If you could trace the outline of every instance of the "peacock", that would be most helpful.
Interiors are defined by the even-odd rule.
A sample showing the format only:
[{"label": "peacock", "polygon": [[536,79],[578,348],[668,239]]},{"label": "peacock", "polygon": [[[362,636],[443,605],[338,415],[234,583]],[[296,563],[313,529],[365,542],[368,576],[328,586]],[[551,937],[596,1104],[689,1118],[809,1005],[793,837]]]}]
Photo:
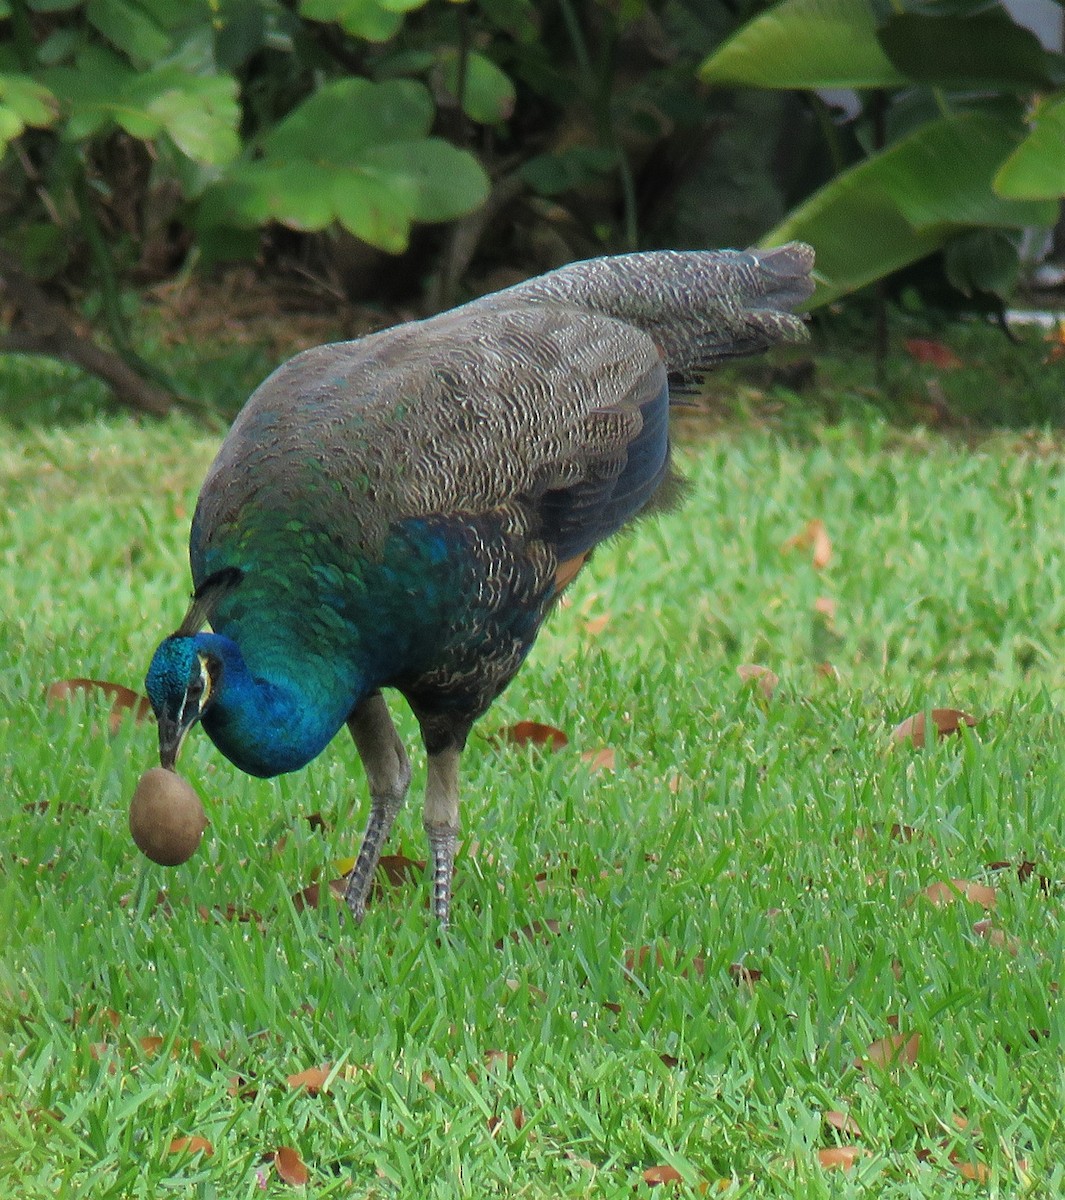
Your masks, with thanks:
[{"label": "peacock", "polygon": [[598,545],[637,517],[675,503],[682,485],[671,464],[668,418],[672,385],[720,361],[806,336],[804,324],[791,310],[812,292],[810,247],[792,244],[770,250],[641,252],[577,262],[432,317],[300,353],[266,378],[239,413],[205,478],[190,530],[193,599],[179,628],[157,646],[145,682],[158,722],[160,765],[172,771],[186,733],[198,720],[219,750],[242,771],[263,778],[297,770],[318,756],[346,723],[362,761],[371,799],[368,826],[346,886],[346,904],[361,921],[382,848],[411,781],[411,767],[381,691],[398,690],[417,720],[427,757],[423,820],[430,848],[433,909],[443,927],[449,920],[459,821],[459,763],[471,727],[517,673],[549,611]]}]

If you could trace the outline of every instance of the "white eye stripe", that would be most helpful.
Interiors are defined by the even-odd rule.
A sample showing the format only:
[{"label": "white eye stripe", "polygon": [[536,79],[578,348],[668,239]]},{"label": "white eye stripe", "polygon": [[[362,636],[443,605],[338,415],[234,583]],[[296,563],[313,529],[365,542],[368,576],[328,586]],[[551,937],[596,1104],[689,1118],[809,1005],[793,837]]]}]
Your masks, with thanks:
[{"label": "white eye stripe", "polygon": [[[182,726],[189,724],[198,717],[210,697],[212,686],[212,682],[206,659],[203,655],[199,656],[200,672],[198,680],[191,682],[184,699],[179,720]],[[197,681],[200,685],[198,689],[194,686]]]}]

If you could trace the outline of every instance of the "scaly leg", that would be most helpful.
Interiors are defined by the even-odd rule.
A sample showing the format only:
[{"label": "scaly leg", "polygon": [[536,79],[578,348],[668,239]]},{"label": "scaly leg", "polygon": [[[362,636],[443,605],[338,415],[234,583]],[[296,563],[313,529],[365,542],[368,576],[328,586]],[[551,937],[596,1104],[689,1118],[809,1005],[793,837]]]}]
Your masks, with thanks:
[{"label": "scaly leg", "polygon": [[364,766],[371,798],[371,810],[368,824],[358,856],[347,882],[345,899],[356,921],[362,921],[373,877],[385,842],[397,813],[404,801],[411,777],[411,767],[405,750],[396,732],[385,702],[380,692],[376,692],[361,703],[350,716],[347,723]]},{"label": "scaly leg", "polygon": [[429,753],[427,761],[427,779],[423,820],[431,850],[433,881],[433,910],[442,927],[448,927],[453,875],[459,828],[458,770],[461,751],[458,747],[449,746],[434,753]]}]

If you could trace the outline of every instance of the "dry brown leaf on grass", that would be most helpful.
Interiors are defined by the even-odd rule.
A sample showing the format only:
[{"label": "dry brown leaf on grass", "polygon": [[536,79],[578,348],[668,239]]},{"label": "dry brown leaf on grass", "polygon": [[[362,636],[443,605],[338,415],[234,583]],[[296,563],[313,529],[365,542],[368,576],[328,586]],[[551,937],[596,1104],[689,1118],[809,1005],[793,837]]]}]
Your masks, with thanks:
[{"label": "dry brown leaf on grass", "polygon": [[956,369],[964,366],[963,361],[952,348],[938,340],[914,337],[905,340],[903,344],[908,355],[920,364],[933,366],[939,369]]},{"label": "dry brown leaf on grass", "polygon": [[683,1182],[683,1177],[677,1169],[667,1164],[649,1167],[643,1173],[643,1182],[649,1186],[656,1186],[664,1184],[673,1184]]},{"label": "dry brown leaf on grass", "polygon": [[[962,726],[973,727],[977,724],[976,719],[964,711],[951,708],[933,708],[929,712],[938,737],[957,733]],[[924,747],[926,743],[926,714],[922,711],[907,718],[898,724],[892,731],[893,742],[898,745],[909,743],[918,748]]]},{"label": "dry brown leaf on grass", "polygon": [[868,1045],[863,1055],[853,1060],[856,1066],[864,1070],[871,1066],[882,1069],[900,1066],[913,1067],[917,1062],[920,1045],[920,1033],[898,1032],[875,1040]]},{"label": "dry brown leaf on grass", "polygon": [[741,680],[745,683],[758,688],[766,700],[771,700],[779,683],[779,677],[768,667],[757,664],[744,663],[737,666],[736,670]]},{"label": "dry brown leaf on grass", "polygon": [[521,747],[530,745],[543,747],[557,751],[569,744],[568,736],[561,730],[553,726],[530,720],[524,720],[502,729],[498,732],[497,739],[501,743]]},{"label": "dry brown leaf on grass", "polygon": [[832,559],[832,544],[823,520],[815,518],[809,521],[801,532],[787,539],[783,544],[782,550],[789,551],[794,549],[810,551],[813,564],[817,569],[824,569]]},{"label": "dry brown leaf on grass", "polygon": [[[662,970],[675,970],[684,961],[684,957],[674,953],[668,943],[662,942],[653,946],[646,944],[636,949],[625,950],[624,959],[625,971],[629,974],[645,973],[650,967]],[[690,969],[698,978],[705,974],[705,959],[699,955],[693,955],[688,965],[683,967],[679,972],[681,978],[688,978]]]},{"label": "dry brown leaf on grass", "polygon": [[168,1152],[172,1154],[181,1153],[195,1154],[201,1152],[207,1157],[214,1155],[214,1147],[208,1139],[198,1135],[175,1136],[170,1143]]},{"label": "dry brown leaf on grass", "polygon": [[[301,912],[307,909],[319,909],[322,899],[322,884],[314,882],[295,894],[292,898],[293,906],[296,912]],[[326,893],[336,900],[342,901],[344,897],[347,881],[344,876],[330,881],[326,887]]]},{"label": "dry brown leaf on grass", "polygon": [[133,690],[120,684],[88,678],[72,678],[52,683],[47,689],[46,700],[50,707],[67,702],[79,692],[87,694],[98,691],[112,702],[108,724],[111,735],[118,732],[125,717],[130,714],[135,722],[140,723],[147,719],[152,713],[150,702]]},{"label": "dry brown leaf on grass", "polygon": [[728,975],[739,985],[745,986],[753,992],[754,986],[762,977],[762,971],[739,962],[734,962],[728,966]]},{"label": "dry brown leaf on grass", "polygon": [[1016,957],[1019,953],[1020,943],[1018,939],[999,927],[995,927],[990,919],[984,919],[974,923],[973,932],[984,939],[993,947],[1004,950],[1012,957]]},{"label": "dry brown leaf on grass", "polygon": [[854,836],[858,840],[874,840],[882,838],[886,840],[908,843],[923,837],[922,833],[914,827],[896,822],[889,826],[885,823],[880,822],[865,826],[856,827]]},{"label": "dry brown leaf on grass", "polygon": [[851,1137],[861,1137],[862,1133],[860,1127],[853,1117],[838,1110],[829,1110],[824,1115],[825,1123],[839,1132]]},{"label": "dry brown leaf on grass", "polygon": [[581,760],[588,765],[589,771],[594,772],[602,770],[614,771],[616,766],[616,751],[608,746],[597,750],[589,750],[581,753]]},{"label": "dry brown leaf on grass", "polygon": [[515,994],[525,990],[531,999],[541,1003],[545,1003],[548,997],[546,992],[540,988],[520,980],[507,978],[504,982],[504,986],[510,993]]},{"label": "dry brown leaf on grass", "polygon": [[[521,1131],[526,1124],[526,1120],[523,1108],[519,1105],[512,1110],[510,1116],[512,1125],[516,1131]],[[490,1134],[494,1134],[503,1124],[503,1119],[497,1115],[488,1118],[488,1129]]]},{"label": "dry brown leaf on grass", "polygon": [[961,899],[977,904],[986,909],[992,909],[996,906],[997,898],[996,889],[988,885],[964,879],[953,879],[948,881],[937,881],[924,888],[919,894],[927,899],[934,907],[941,908],[952,904]]},{"label": "dry brown leaf on grass", "polygon": [[275,1167],[280,1178],[286,1183],[292,1186],[303,1186],[309,1181],[309,1172],[299,1154],[295,1149],[286,1146],[278,1149],[274,1152],[273,1158]]},{"label": "dry brown leaf on grass", "polygon": [[817,1156],[819,1164],[823,1169],[841,1169],[845,1171],[852,1169],[858,1159],[868,1154],[867,1150],[854,1145],[845,1145],[825,1148],[818,1151]]},{"label": "dry brown leaf on grass", "polygon": [[288,1076],[287,1081],[289,1087],[295,1090],[304,1089],[311,1095],[316,1095],[325,1088],[333,1066],[327,1063],[317,1067],[312,1067]]}]

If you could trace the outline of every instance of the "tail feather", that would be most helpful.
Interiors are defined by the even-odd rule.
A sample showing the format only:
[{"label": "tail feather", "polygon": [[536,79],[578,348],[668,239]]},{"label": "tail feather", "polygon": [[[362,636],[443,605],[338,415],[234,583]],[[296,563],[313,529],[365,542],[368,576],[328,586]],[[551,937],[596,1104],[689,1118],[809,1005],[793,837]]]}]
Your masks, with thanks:
[{"label": "tail feather", "polygon": [[767,250],[725,251],[652,251],[576,262],[475,303],[492,305],[519,302],[564,304],[623,320],[650,334],[659,348],[668,371],[682,373],[709,366],[725,358],[756,353],[777,342],[805,340],[807,334],[802,318],[790,311],[812,294],[813,250],[802,243],[793,243]]}]

